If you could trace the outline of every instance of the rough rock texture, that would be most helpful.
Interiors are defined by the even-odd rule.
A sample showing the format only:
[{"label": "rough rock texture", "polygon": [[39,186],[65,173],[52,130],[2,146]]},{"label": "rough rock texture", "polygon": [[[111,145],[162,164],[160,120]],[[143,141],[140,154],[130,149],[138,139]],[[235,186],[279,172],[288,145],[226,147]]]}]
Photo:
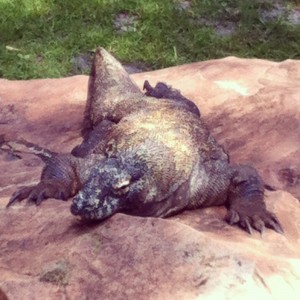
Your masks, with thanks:
[{"label": "rough rock texture", "polygon": [[[269,209],[277,214],[285,230],[285,236],[267,230],[263,239],[256,233],[252,236],[224,222],[225,209],[221,207],[189,211],[168,219],[141,218],[118,214],[106,221],[95,225],[83,225],[69,213],[70,202],[48,200],[39,207],[21,202],[8,210],[4,208],[10,195],[18,186],[38,181],[42,165],[38,158],[24,155],[22,161],[0,152],[0,293],[0,299],[82,299],[198,299],[204,296],[209,299],[252,299],[257,296],[266,299],[298,299],[300,294],[300,204],[296,198],[300,198],[300,108],[298,104],[300,96],[300,61],[277,63],[259,60],[243,60],[229,57],[225,59],[198,63],[147,73],[133,75],[140,87],[146,78],[153,85],[159,80],[171,84],[200,107],[202,115],[218,140],[225,146],[234,162],[254,164],[268,184],[281,190],[267,193],[266,201]],[[15,81],[0,80],[0,134],[4,133],[12,138],[21,137],[56,151],[70,151],[80,140],[80,128],[86,96],[87,76],[78,76],[69,78],[47,80]]]}]

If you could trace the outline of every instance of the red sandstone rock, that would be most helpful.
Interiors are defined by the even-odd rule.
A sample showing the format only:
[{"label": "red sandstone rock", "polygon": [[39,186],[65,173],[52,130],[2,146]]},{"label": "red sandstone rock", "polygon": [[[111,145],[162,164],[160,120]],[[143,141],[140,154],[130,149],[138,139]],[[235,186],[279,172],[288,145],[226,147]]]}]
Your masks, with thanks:
[{"label": "red sandstone rock", "polygon": [[[39,208],[22,202],[6,210],[5,206],[11,193],[19,186],[37,182],[43,165],[38,158],[24,155],[22,160],[14,160],[6,154],[0,152],[0,299],[127,299],[209,299],[299,299],[300,295],[300,202],[289,193],[300,199],[300,107],[298,103],[300,96],[300,61],[288,61],[277,63],[253,59],[239,59],[230,57],[225,59],[197,63],[132,76],[140,86],[146,78],[153,85],[159,80],[166,82],[181,90],[184,95],[195,101],[213,133],[229,152],[233,162],[248,162],[257,167],[267,183],[282,190],[267,193],[266,200],[269,209],[277,214],[285,230],[284,236],[267,229],[263,240],[256,232],[252,237],[238,228],[227,225],[224,221],[225,211],[223,207],[189,211],[168,219],[141,218],[118,214],[100,224],[87,226],[80,223],[69,212],[70,203],[48,199]],[[80,128],[86,96],[87,76],[76,76],[71,78],[22,81],[0,80],[0,133],[12,138],[21,137],[56,151],[67,152],[80,141]]]}]

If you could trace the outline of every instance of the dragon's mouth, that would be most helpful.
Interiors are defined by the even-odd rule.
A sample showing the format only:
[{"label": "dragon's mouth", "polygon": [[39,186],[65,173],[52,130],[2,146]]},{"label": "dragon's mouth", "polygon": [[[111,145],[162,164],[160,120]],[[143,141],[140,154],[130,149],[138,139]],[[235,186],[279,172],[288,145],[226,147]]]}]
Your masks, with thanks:
[{"label": "dragon's mouth", "polygon": [[70,209],[72,214],[79,220],[81,221],[94,220],[100,220],[103,219],[98,217],[97,211],[91,210],[93,209],[83,208],[79,208],[75,201],[73,202]]}]

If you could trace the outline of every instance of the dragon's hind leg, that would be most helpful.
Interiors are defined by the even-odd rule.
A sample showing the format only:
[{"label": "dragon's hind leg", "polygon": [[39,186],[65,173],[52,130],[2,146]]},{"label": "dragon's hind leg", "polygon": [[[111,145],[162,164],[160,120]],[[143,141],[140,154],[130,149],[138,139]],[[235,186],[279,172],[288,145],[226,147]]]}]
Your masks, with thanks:
[{"label": "dragon's hind leg", "polygon": [[143,85],[143,89],[146,90],[145,95],[148,96],[156,98],[161,98],[174,100],[179,106],[184,107],[184,108],[200,117],[200,112],[198,108],[192,101],[187,98],[183,96],[179,90],[175,89],[168,85],[162,82],[158,82],[154,88],[150,85],[150,83],[146,80]]},{"label": "dragon's hind leg", "polygon": [[111,132],[112,132],[114,123],[108,120],[104,120],[99,124],[92,130],[86,133],[81,144],[73,148],[71,152],[71,154],[77,157],[85,157],[90,154],[94,153],[95,154],[104,154],[106,144],[107,140],[108,139]]}]

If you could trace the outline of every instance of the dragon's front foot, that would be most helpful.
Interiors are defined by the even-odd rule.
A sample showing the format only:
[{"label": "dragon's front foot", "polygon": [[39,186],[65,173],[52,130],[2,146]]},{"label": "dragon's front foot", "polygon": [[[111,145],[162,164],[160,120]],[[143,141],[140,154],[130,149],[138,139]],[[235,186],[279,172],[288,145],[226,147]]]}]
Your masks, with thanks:
[{"label": "dragon's front foot", "polygon": [[257,230],[263,235],[266,227],[273,229],[277,232],[283,234],[283,229],[278,219],[274,214],[270,212],[265,209],[254,212],[252,207],[248,209],[243,209],[240,207],[238,208],[230,208],[226,216],[226,220],[230,225],[237,224],[247,231],[248,233],[252,234],[253,229]]},{"label": "dragon's front foot", "polygon": [[264,200],[264,182],[253,167],[245,165],[238,166],[235,166],[229,193],[229,210],[226,219],[229,224],[237,224],[251,234],[252,234],[252,229],[258,230],[262,235],[266,227],[270,228],[279,233],[283,233],[282,227],[277,217],[272,213],[267,210]]},{"label": "dragon's front foot", "polygon": [[10,206],[18,201],[21,201],[27,198],[28,200],[36,203],[36,205],[40,205],[42,201],[48,198],[54,198],[63,200],[67,200],[69,194],[65,186],[57,180],[50,179],[48,180],[44,180],[37,184],[38,185],[28,186],[22,187],[15,191],[11,197],[6,207]]}]

